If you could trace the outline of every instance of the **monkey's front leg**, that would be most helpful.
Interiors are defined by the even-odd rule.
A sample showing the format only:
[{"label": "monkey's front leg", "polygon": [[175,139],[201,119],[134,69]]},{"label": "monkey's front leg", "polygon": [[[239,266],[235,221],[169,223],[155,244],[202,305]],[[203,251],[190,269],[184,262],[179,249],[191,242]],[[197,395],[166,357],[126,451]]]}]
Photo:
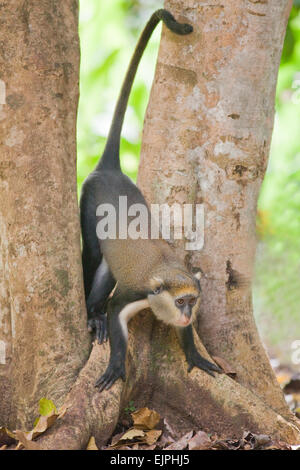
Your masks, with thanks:
[{"label": "monkey's front leg", "polygon": [[176,328],[180,343],[185,354],[188,365],[188,372],[190,372],[194,367],[198,367],[206,372],[210,375],[214,376],[213,371],[221,373],[223,372],[220,368],[203,357],[200,354],[197,350],[194,342],[192,325],[189,326],[181,328]]}]

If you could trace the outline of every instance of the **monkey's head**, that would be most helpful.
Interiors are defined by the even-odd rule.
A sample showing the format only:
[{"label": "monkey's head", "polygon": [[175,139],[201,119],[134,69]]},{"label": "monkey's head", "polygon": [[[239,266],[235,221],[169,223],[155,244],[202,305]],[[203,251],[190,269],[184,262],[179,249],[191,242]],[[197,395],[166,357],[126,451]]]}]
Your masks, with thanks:
[{"label": "monkey's head", "polygon": [[150,280],[151,291],[148,295],[148,300],[151,308],[156,317],[165,323],[180,327],[186,327],[192,322],[193,316],[197,311],[200,303],[200,293],[201,291],[198,273],[194,275],[182,269],[170,267],[169,271],[159,271],[154,273]]}]

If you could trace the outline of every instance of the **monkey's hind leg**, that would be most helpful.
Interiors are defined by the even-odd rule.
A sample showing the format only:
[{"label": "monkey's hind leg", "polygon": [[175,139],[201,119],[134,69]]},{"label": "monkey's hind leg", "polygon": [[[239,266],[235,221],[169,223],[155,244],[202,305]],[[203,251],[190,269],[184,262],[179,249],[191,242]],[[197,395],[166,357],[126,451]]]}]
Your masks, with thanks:
[{"label": "monkey's hind leg", "polygon": [[93,280],[92,285],[87,301],[88,325],[89,331],[95,330],[98,343],[101,344],[107,340],[107,318],[105,309],[108,298],[116,283],[104,258],[103,258],[95,273]]},{"label": "monkey's hind leg", "polygon": [[113,297],[109,302],[108,309],[108,327],[110,346],[110,358],[108,366],[105,372],[95,383],[95,387],[99,387],[99,391],[108,390],[114,384],[116,380],[120,378],[125,381],[126,376],[125,365],[127,346],[128,332],[127,323],[133,316],[143,309],[149,307],[148,299],[143,295],[116,292]]},{"label": "monkey's hind leg", "polygon": [[188,373],[195,367],[203,370],[209,374],[209,375],[214,376],[213,371],[221,373],[223,372],[218,366],[212,363],[200,355],[196,348],[194,342],[192,325],[181,328],[176,328],[180,343],[185,354],[188,365]]}]

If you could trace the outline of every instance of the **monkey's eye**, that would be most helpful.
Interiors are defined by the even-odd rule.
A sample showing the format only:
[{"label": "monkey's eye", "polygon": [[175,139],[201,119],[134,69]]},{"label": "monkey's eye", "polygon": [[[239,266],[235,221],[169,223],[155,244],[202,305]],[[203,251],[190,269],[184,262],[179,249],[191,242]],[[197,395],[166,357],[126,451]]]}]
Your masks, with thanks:
[{"label": "monkey's eye", "polygon": [[185,302],[183,298],[178,298],[180,299],[176,299],[175,304],[178,306],[182,306]]},{"label": "monkey's eye", "polygon": [[194,306],[196,304],[197,300],[197,299],[198,298],[194,297],[190,299],[188,303],[190,304],[188,305]]},{"label": "monkey's eye", "polygon": [[156,295],[161,293],[163,289],[163,286],[162,285],[157,287],[153,290],[153,294]]}]

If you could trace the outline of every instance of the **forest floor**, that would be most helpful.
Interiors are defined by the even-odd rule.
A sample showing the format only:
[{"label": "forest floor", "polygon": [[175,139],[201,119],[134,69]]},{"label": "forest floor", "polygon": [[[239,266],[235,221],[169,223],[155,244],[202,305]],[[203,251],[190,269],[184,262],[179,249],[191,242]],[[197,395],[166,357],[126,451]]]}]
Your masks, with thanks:
[{"label": "forest floor", "polygon": [[[112,437],[100,450],[210,450],[292,450],[300,450],[300,446],[292,446],[285,443],[271,439],[268,435],[251,433],[251,430],[244,430],[242,437],[238,438],[231,436],[222,437],[208,433],[200,429],[192,429],[183,436],[178,436],[176,429],[172,429],[166,420],[155,411],[147,408],[136,409],[133,402],[129,402],[122,414]],[[39,448],[35,439],[46,431],[66,412],[65,408],[57,409],[50,399],[42,398],[40,402],[39,412],[40,416],[35,420],[34,429],[28,432],[18,431],[13,432],[4,428],[0,428],[0,450],[13,449],[19,450],[24,449],[34,450]],[[278,360],[273,357],[271,363],[279,383],[283,390],[287,403],[294,414],[300,419],[300,373],[289,365],[280,364]],[[99,450],[92,435],[87,446],[87,450]]]}]

